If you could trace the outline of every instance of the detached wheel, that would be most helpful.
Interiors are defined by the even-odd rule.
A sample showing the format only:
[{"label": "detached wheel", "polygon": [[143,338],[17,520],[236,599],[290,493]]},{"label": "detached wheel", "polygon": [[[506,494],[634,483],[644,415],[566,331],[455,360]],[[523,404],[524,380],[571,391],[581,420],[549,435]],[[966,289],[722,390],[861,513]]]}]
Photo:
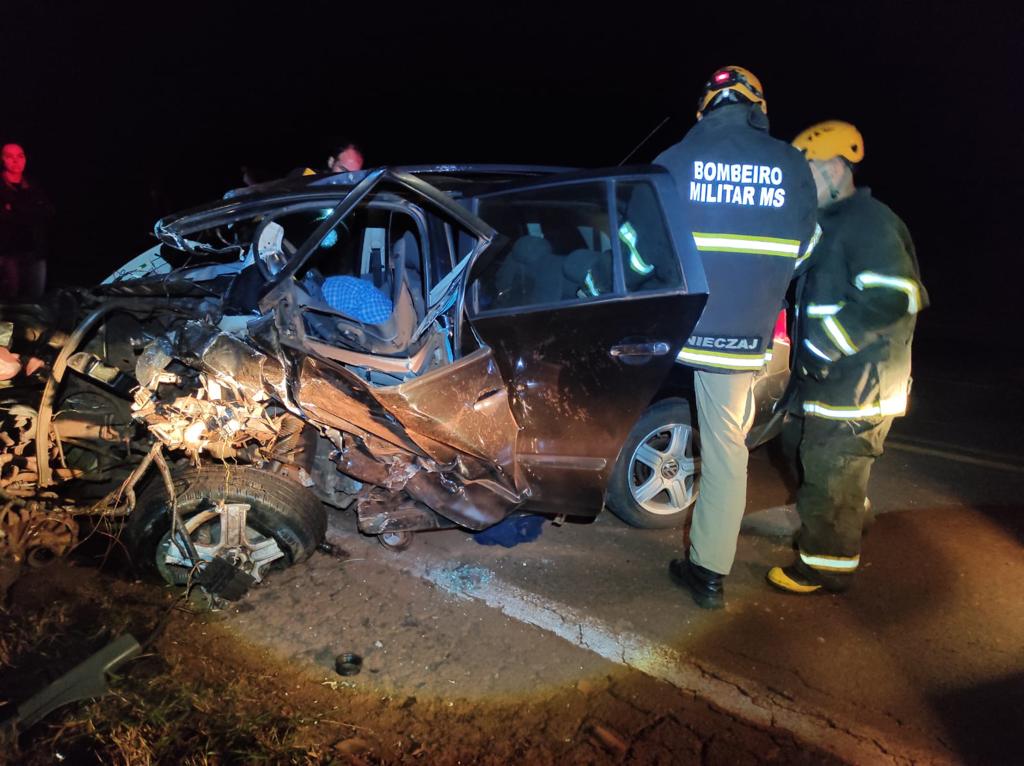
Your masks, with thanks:
[{"label": "detached wheel", "polygon": [[649,408],[636,423],[623,446],[609,483],[607,505],[620,519],[633,526],[643,528],[672,528],[685,523],[697,498],[698,486],[699,460],[696,456],[697,434],[693,427],[690,404],[682,399],[674,398],[661,401]]},{"label": "detached wheel", "polygon": [[[173,478],[179,516],[188,535],[201,559],[224,558],[259,581],[270,569],[287,567],[308,557],[323,540],[326,530],[326,513],[318,498],[303,486],[284,477],[249,467],[228,467],[213,465],[176,472]],[[186,583],[191,568],[179,545],[171,541],[169,499],[160,476],[155,475],[138,496],[137,505],[125,528],[124,539],[131,557],[140,570],[157,574],[168,584],[179,585]]]}]

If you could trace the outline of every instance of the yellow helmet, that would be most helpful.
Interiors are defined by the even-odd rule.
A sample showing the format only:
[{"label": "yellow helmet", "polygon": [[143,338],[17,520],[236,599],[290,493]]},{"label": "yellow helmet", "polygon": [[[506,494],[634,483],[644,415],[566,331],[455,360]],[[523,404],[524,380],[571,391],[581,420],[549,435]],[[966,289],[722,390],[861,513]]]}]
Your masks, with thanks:
[{"label": "yellow helmet", "polygon": [[760,81],[753,73],[743,67],[735,66],[727,66],[715,71],[706,83],[698,104],[697,116],[700,117],[710,103],[717,95],[726,91],[733,91],[752,103],[759,105],[763,112],[768,112]]},{"label": "yellow helmet", "polygon": [[804,152],[808,160],[827,160],[840,156],[852,163],[858,163],[864,159],[864,144],[862,135],[854,125],[843,121],[831,120],[815,124],[802,132],[793,140],[792,145]]}]

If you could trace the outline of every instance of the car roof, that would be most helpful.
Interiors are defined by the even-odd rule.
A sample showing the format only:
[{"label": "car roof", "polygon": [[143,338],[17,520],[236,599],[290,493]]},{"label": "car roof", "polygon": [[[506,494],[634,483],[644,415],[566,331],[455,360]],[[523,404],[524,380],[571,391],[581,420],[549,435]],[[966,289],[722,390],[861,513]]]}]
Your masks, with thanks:
[{"label": "car roof", "polygon": [[531,187],[604,180],[608,178],[667,175],[667,171],[659,166],[637,165],[590,169],[543,166],[511,165],[426,165],[424,166],[375,168],[352,172],[314,174],[292,177],[228,191],[222,198],[191,209],[169,215],[157,222],[155,228],[158,234],[191,219],[206,218],[217,212],[264,204],[288,204],[291,198],[328,199],[345,194],[374,172],[390,172],[414,176],[452,198],[468,198]]},{"label": "car roof", "polygon": [[[557,166],[526,165],[448,164],[396,166],[392,170],[417,176],[441,191],[460,196],[472,196],[502,189],[536,185],[540,182],[560,183],[600,179],[624,175],[656,174],[664,171],[657,166],[637,165],[607,168],[585,169]],[[295,193],[329,190],[333,188],[349,188],[362,181],[373,168],[354,172],[322,173],[283,179],[236,190],[228,194],[250,200],[261,196],[274,197]]]}]

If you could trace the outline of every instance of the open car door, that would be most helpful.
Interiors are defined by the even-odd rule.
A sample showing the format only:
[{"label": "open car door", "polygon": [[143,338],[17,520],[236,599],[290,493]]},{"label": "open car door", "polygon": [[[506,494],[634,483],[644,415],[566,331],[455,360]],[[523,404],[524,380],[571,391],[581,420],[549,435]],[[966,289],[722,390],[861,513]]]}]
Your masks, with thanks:
[{"label": "open car door", "polygon": [[[511,412],[506,385],[488,347],[482,347],[456,358],[461,342],[461,315],[469,266],[491,243],[495,231],[441,192],[411,174],[382,170],[356,187],[290,259],[260,306],[275,313],[281,343],[316,359],[303,361],[292,398],[317,419],[358,433],[363,430],[405,448],[405,440],[396,441],[384,422],[391,417],[403,428],[405,435],[426,455],[445,465],[469,456],[488,468],[471,478],[496,483],[507,509],[517,506],[525,488],[515,468],[515,449],[519,427]],[[476,243],[443,278],[430,288],[422,314],[406,315],[407,326],[394,329],[406,347],[393,353],[376,353],[372,343],[374,331],[311,295],[306,279],[299,279],[305,261],[332,231],[343,230],[346,236],[360,236],[353,226],[344,226],[351,213],[387,181],[388,188],[425,215],[464,228]],[[431,244],[431,237],[423,236],[416,247],[421,254]],[[335,396],[324,390],[323,381],[328,380]],[[395,303],[395,312],[412,302]]]}]

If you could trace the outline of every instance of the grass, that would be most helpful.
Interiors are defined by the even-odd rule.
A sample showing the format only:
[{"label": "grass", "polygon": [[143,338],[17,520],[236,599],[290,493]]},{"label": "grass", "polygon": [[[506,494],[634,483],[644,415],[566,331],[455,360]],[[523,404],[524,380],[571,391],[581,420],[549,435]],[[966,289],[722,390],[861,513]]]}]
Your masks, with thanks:
[{"label": "grass", "polygon": [[[141,766],[151,764],[309,764],[330,762],[337,754],[292,744],[300,721],[283,708],[273,686],[256,683],[252,674],[221,666],[196,650],[186,635],[196,631],[196,617],[175,608],[161,646],[176,649],[169,659],[151,652],[121,668],[119,677],[110,680],[110,693],[96,700],[70,704],[20,736],[17,744],[0,742],[0,764],[101,764]],[[85,576],[86,571],[57,567],[31,574],[18,584],[12,604],[0,608],[0,696],[13,703],[20,702],[117,636],[128,631],[142,641],[174,604],[161,589]],[[175,639],[184,635],[187,643],[179,644]]]},{"label": "grass", "polygon": [[53,643],[55,635],[68,627],[71,609],[67,603],[56,603],[50,605],[33,619],[27,620],[19,619],[8,610],[0,607],[0,672],[16,667],[19,657],[32,655],[43,656],[47,655],[47,645]]},{"label": "grass", "polygon": [[295,727],[287,718],[258,710],[259,702],[240,698],[232,689],[178,680],[166,672],[147,678],[145,673],[132,672],[116,682],[113,693],[67,714],[62,721],[49,726],[45,735],[37,737],[25,763],[52,763],[56,760],[138,766],[167,763],[191,765],[281,763],[307,764],[324,762],[321,754],[288,744]]}]

